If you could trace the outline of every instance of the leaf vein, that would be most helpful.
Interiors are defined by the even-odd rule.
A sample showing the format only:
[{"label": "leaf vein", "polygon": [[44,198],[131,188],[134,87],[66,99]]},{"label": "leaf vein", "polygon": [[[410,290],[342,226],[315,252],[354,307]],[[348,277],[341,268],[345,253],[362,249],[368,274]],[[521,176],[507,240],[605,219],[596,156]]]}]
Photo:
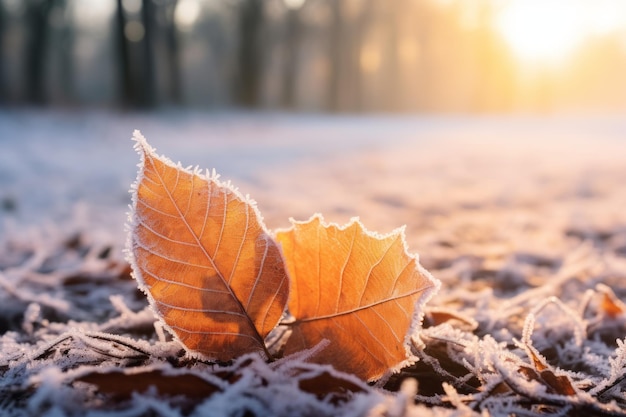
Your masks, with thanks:
[{"label": "leaf vein", "polygon": [[310,322],[320,320],[332,319],[341,316],[353,314],[358,312],[364,310],[380,305],[402,299],[409,297],[424,291],[432,286],[426,286],[418,289],[412,290],[410,292],[391,297],[371,303],[367,305],[360,306],[352,309],[321,316],[309,317],[302,318],[297,320],[297,322]]},{"label": "leaf vein", "polygon": [[155,230],[151,227],[149,225],[144,219],[139,219],[140,221],[140,226],[144,227],[145,228],[156,236],[162,239],[175,244],[179,244],[185,246],[191,246],[196,247],[197,245],[193,243],[189,242],[181,241],[173,239]]},{"label": "leaf vein", "polygon": [[177,218],[178,217],[172,214],[168,213],[167,213],[158,209],[150,205],[141,199],[137,199],[138,203],[140,203],[148,209],[157,213],[161,215],[173,218]]},{"label": "leaf vein", "polygon": [[[216,270],[211,266],[194,264],[178,259],[167,256],[154,250],[149,248],[138,241],[134,241],[137,247],[144,250],[153,255],[168,261],[185,265],[198,268],[205,269]],[[219,274],[218,270],[215,272]]]},{"label": "leaf vein", "polygon": [[[368,287],[372,273],[375,267],[380,264],[387,255],[400,236],[399,233],[396,237],[389,245],[385,250],[377,261],[371,265],[366,278],[365,284],[363,287],[359,300],[359,305],[362,305],[363,299]],[[396,277],[396,281],[399,279]]]},{"label": "leaf vein", "polygon": [[233,315],[241,317],[244,317],[244,315],[238,312],[229,310],[223,310],[205,309],[191,308],[183,307],[178,305],[170,304],[160,300],[154,300],[159,304],[171,309],[174,309],[187,312],[210,313],[220,314]]},{"label": "leaf vein", "polygon": [[358,229],[354,226],[354,231],[349,249],[344,263],[339,274],[339,278],[340,280],[339,285],[339,289],[335,306],[335,312],[339,311],[339,306],[341,295],[343,291],[344,273],[353,251],[354,245],[355,240]]},{"label": "leaf vein", "polygon": [[160,282],[164,282],[168,284],[172,284],[203,292],[215,293],[220,294],[229,294],[229,291],[223,291],[209,288],[201,287],[196,286],[178,281],[175,281],[161,277],[147,270],[143,270],[148,274],[154,279]]},{"label": "leaf vein", "polygon": [[187,333],[193,334],[214,335],[229,335],[241,337],[249,338],[253,340],[258,343],[258,340],[254,336],[243,333],[230,332],[222,331],[224,332],[216,331],[209,331],[191,330],[183,327],[170,324],[169,327],[173,329],[177,329]]}]

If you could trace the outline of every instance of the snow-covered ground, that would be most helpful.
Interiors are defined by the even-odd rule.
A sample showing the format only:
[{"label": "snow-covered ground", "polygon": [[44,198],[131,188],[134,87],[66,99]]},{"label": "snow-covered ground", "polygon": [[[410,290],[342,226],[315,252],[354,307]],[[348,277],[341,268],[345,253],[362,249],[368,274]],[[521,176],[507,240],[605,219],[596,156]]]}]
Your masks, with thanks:
[{"label": "snow-covered ground", "polygon": [[[216,169],[225,179],[232,179],[241,189],[272,208],[303,205],[306,209],[288,215],[307,215],[322,208],[313,204],[323,195],[322,206],[333,205],[337,212],[366,215],[353,195],[377,192],[384,195],[367,196],[379,200],[410,199],[413,190],[449,177],[486,186],[506,180],[518,183],[530,180],[538,171],[566,165],[583,177],[589,169],[602,169],[608,160],[619,163],[626,130],[626,117],[562,117],[546,118],[526,116],[491,117],[413,116],[340,116],[179,112],[174,111],[142,114],[121,114],[109,112],[72,112],[2,111],[0,117],[0,197],[6,209],[0,215],[26,224],[71,216],[80,206],[117,224],[129,201],[128,189],[135,176],[137,160],[130,138],[134,129],[140,129],[158,151],[184,164]],[[581,188],[592,179],[572,178],[581,180]],[[451,193],[441,189],[441,199]],[[500,170],[494,178],[492,168]],[[340,191],[338,195],[327,195],[332,191]],[[510,195],[520,191],[511,189]]]},{"label": "snow-covered ground", "polygon": [[[423,405],[406,407],[404,396],[415,394],[409,383],[400,396],[362,385],[346,376],[327,377],[328,388],[337,390],[335,402],[314,393],[297,394],[292,381],[305,381],[324,372],[303,362],[235,364],[217,376],[209,365],[197,364],[185,371],[176,346],[157,330],[143,295],[137,293],[122,255],[129,186],[135,179],[138,156],[132,148],[132,130],[139,129],[158,152],[184,164],[214,169],[256,200],[269,228],[287,227],[289,217],[304,219],[320,211],[328,221],[344,222],[357,215],[369,229],[387,232],[405,223],[409,249],[420,254],[422,264],[444,283],[428,314],[421,365],[401,374],[418,379],[418,402],[453,407],[428,409],[434,415],[489,413],[494,415],[572,412],[613,415],[625,415],[626,311],[622,311],[626,288],[626,116],[484,116],[343,116],[185,112],[167,111],[142,114],[0,111],[0,350],[0,411],[7,415],[65,415],[127,410],[119,415],[163,414],[238,415],[246,410],[261,415],[271,409],[260,399],[281,394],[286,399],[271,413],[287,415],[297,410],[315,415],[384,415],[424,415]],[[161,398],[150,390],[129,398],[109,386],[98,370],[107,369],[115,386],[115,371],[142,387],[146,374],[172,380],[172,385],[200,377],[210,387],[191,403]],[[533,365],[532,348],[547,358],[549,375]],[[226,371],[242,375],[237,381],[223,377]],[[436,313],[438,308],[460,315],[456,318]],[[561,376],[573,381],[571,394]],[[398,390],[399,382],[390,381],[389,389]],[[274,382],[262,383],[255,374]]]}]

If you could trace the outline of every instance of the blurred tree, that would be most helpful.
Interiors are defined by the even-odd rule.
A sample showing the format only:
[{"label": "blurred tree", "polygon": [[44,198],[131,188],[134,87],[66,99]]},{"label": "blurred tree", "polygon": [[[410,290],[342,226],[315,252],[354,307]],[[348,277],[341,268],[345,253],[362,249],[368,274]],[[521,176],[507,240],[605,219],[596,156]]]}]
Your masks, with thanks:
[{"label": "blurred tree", "polygon": [[168,97],[171,102],[175,104],[182,104],[181,70],[180,69],[180,48],[176,24],[174,18],[178,0],[169,0],[164,3],[162,8],[165,35],[166,37],[166,45],[168,69],[169,89]]},{"label": "blurred tree", "polygon": [[362,63],[362,55],[375,19],[377,1],[371,0],[328,0],[331,14],[328,41],[330,66],[328,81],[328,101],[327,106],[330,111],[361,111],[365,109],[364,92],[366,85]]},{"label": "blurred tree", "polygon": [[74,68],[75,61],[74,50],[74,46],[76,35],[71,13],[71,3],[66,0],[57,0],[55,7],[51,12],[51,29],[54,29],[55,35],[51,37],[50,51],[55,54],[58,52],[58,63],[57,80],[52,80],[52,84],[57,86],[54,88],[49,88],[50,99],[55,100],[63,104],[73,104],[75,100],[74,89]]},{"label": "blurred tree", "polygon": [[284,66],[284,76],[282,94],[282,107],[289,109],[297,108],[297,86],[300,62],[300,48],[302,39],[303,26],[300,17],[301,7],[287,7],[285,19],[285,32],[284,45],[285,51],[283,64]]},{"label": "blurred tree", "polygon": [[382,61],[384,63],[385,77],[388,81],[387,85],[385,89],[386,93],[383,99],[383,103],[382,110],[391,112],[403,110],[400,105],[401,84],[400,73],[400,65],[398,51],[400,32],[401,15],[409,10],[406,0],[388,0],[385,5],[385,22],[387,29],[384,43],[385,47],[383,48],[384,54]]},{"label": "blurred tree", "polygon": [[119,52],[120,84],[120,90],[122,104],[126,106],[133,104],[133,81],[129,43],[125,31],[127,20],[124,10],[123,4],[124,0],[117,0],[117,20],[116,24],[117,40]]},{"label": "blurred tree", "polygon": [[331,11],[331,17],[329,23],[329,32],[328,40],[329,54],[328,54],[329,68],[327,102],[327,109],[332,112],[340,111],[341,107],[341,91],[341,73],[343,57],[345,53],[344,34],[345,27],[342,21],[342,2],[339,0],[328,0],[328,4]]},{"label": "blurred tree", "polygon": [[24,69],[26,76],[23,78],[26,100],[29,104],[38,105],[43,105],[46,101],[46,88],[45,81],[49,34],[49,20],[50,14],[56,2],[55,0],[25,0],[25,15],[26,25],[28,29],[27,34]]},{"label": "blurred tree", "polygon": [[155,20],[154,5],[152,0],[141,0],[138,7],[128,0],[117,0],[117,24],[119,57],[120,61],[121,99],[123,106],[137,108],[151,108],[157,104],[155,86],[155,75],[152,42],[153,33],[156,25]]},{"label": "blurred tree", "polygon": [[[82,0],[0,0],[0,101],[33,105],[106,104],[117,99],[126,108],[150,108],[162,103],[219,107],[233,104],[249,108],[272,107],[343,112],[379,111],[476,112],[506,111],[516,109],[547,111],[553,108],[586,107],[616,109],[626,101],[626,49],[617,32],[591,39],[574,56],[546,72],[519,65],[494,27],[499,7],[493,0],[283,0],[125,0],[90,2]],[[110,86],[119,82],[119,94]]]},{"label": "blurred tree", "polygon": [[234,90],[237,104],[246,107],[257,107],[260,103],[260,94],[262,74],[264,67],[263,56],[264,58],[264,36],[263,32],[264,24],[264,0],[241,0],[239,4],[239,18],[238,24],[239,32],[237,60],[238,73],[235,82]]},{"label": "blurred tree", "polygon": [[5,35],[6,31],[5,29],[7,21],[5,7],[4,2],[0,0],[0,105],[8,103],[8,92],[6,87],[5,62],[7,62],[7,58],[5,55]]}]

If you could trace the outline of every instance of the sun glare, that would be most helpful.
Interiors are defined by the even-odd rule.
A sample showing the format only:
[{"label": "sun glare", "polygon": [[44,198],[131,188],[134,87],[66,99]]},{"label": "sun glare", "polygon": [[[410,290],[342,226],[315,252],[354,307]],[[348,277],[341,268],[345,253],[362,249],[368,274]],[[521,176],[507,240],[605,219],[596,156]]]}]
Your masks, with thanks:
[{"label": "sun glare", "polygon": [[201,11],[201,6],[198,0],[181,0],[176,6],[174,14],[174,19],[176,24],[180,30],[186,31],[190,30],[196,22],[200,15]]},{"label": "sun glare", "polygon": [[503,4],[497,17],[496,24],[497,28],[516,55],[523,61],[533,63],[554,64],[561,61],[568,56],[590,35],[606,33],[626,27],[626,1],[614,0],[599,0],[595,1],[579,0],[510,0]]}]

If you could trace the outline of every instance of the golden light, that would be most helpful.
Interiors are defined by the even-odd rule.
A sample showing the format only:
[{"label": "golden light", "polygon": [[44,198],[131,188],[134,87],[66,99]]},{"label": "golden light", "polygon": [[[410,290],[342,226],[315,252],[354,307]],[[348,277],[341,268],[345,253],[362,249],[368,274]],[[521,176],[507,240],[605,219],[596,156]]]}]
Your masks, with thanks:
[{"label": "golden light", "polygon": [[515,54],[523,61],[527,63],[558,64],[574,52],[581,43],[591,35],[607,33],[626,26],[626,2],[619,0],[598,0],[594,1],[578,0],[511,0],[503,3],[496,17],[496,28],[500,32]]},{"label": "golden light", "polygon": [[368,44],[361,49],[359,57],[359,63],[362,70],[366,73],[375,73],[380,67],[382,59],[380,51],[377,46],[372,44]]}]

